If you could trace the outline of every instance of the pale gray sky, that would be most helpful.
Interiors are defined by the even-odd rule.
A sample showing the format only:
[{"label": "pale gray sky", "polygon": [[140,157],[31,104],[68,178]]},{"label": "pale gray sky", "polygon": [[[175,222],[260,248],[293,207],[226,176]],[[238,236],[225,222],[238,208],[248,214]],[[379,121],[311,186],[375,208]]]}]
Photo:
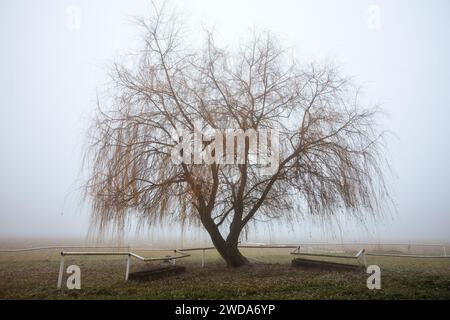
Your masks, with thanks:
[{"label": "pale gray sky", "polygon": [[[254,233],[251,237],[264,241],[281,241],[285,238],[319,240],[331,238],[344,239],[423,241],[450,241],[450,145],[447,140],[450,135],[450,61],[450,1],[392,0],[381,1],[349,0],[289,1],[233,0],[227,1],[190,0],[172,2],[184,15],[188,27],[187,36],[198,42],[202,25],[215,30],[221,44],[234,44],[252,28],[272,30],[304,60],[331,60],[340,64],[343,71],[364,86],[368,101],[380,102],[389,116],[386,126],[398,136],[390,144],[392,163],[397,177],[394,187],[398,212],[374,225],[362,226],[341,220],[340,227],[318,226],[307,220],[284,237],[275,231]],[[99,0],[1,0],[0,5],[0,143],[0,237],[16,235],[27,236],[85,236],[88,227],[89,211],[78,208],[78,194],[72,191],[77,187],[87,116],[95,107],[96,90],[100,90],[106,80],[105,66],[111,61],[139,45],[139,31],[129,21],[131,16],[145,14],[147,6],[144,0],[123,1]],[[79,8],[81,17],[78,29],[76,13]]]}]

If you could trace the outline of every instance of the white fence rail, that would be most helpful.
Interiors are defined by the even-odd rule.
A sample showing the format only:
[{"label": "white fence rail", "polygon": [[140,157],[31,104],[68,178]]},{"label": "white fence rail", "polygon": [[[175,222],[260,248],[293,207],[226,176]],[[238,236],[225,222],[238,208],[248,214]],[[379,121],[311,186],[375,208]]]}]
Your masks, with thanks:
[{"label": "white fence rail", "polygon": [[[174,254],[173,256],[167,256],[160,258],[146,258],[132,252],[72,252],[68,252],[62,251],[61,253],[59,273],[58,276],[57,289],[60,289],[62,285],[63,274],[64,272],[65,256],[127,256],[127,261],[125,275],[125,281],[128,281],[130,268],[131,264],[131,258],[133,257],[144,262],[165,261],[175,264],[177,259],[188,258],[190,255],[185,253],[178,250],[173,250]],[[157,249],[153,251],[166,251],[161,249]],[[177,255],[178,252],[181,255]]]},{"label": "white fence rail", "polygon": [[[239,248],[246,249],[294,249],[290,254],[296,255],[326,257],[333,258],[356,259],[360,265],[367,265],[366,256],[408,258],[441,259],[446,259],[450,258],[447,254],[447,249],[450,245],[444,244],[399,243],[337,243],[309,242],[311,243],[289,244],[245,244],[239,245]],[[60,250],[61,257],[57,288],[61,288],[64,270],[65,256],[126,256],[127,260],[125,276],[125,280],[128,280],[131,262],[131,257],[144,262],[161,261],[166,261],[175,264],[176,260],[189,257],[191,255],[185,252],[202,251],[201,266],[205,266],[206,251],[211,250],[216,250],[215,247],[201,247],[177,249],[142,248],[129,246],[44,246],[38,247],[15,249],[0,249],[0,253],[22,253],[43,250]],[[155,258],[142,257],[134,252],[165,252],[171,251],[175,255]],[[419,254],[411,254],[411,247],[433,249],[435,252],[441,251],[443,255]],[[348,255],[348,250],[337,251],[326,248],[340,248],[357,248],[358,252],[356,255]],[[377,252],[384,251],[386,247],[405,248],[408,254],[401,252]],[[67,249],[109,249],[118,251],[64,251]],[[368,248],[373,248],[376,250],[368,250]],[[319,247],[323,249],[316,249]]]}]

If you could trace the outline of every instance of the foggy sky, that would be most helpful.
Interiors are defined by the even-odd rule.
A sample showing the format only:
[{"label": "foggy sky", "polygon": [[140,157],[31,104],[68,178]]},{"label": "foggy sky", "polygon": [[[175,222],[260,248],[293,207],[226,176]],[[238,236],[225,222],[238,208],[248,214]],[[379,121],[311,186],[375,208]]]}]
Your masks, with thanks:
[{"label": "foggy sky", "polygon": [[[344,220],[337,226],[324,226],[305,221],[283,236],[275,227],[272,232],[256,231],[249,238],[268,242],[289,239],[327,240],[331,239],[348,240],[450,241],[450,144],[447,140],[450,136],[450,42],[450,4],[447,0],[434,1],[411,0],[277,1],[226,1],[190,0],[171,2],[183,15],[187,23],[187,34],[193,42],[200,41],[199,31],[204,26],[215,30],[220,44],[234,44],[252,28],[273,30],[302,60],[333,61],[340,65],[344,74],[354,77],[357,83],[363,85],[365,99],[381,105],[387,114],[386,128],[393,132],[389,145],[395,177],[393,188],[397,211],[374,225],[361,226]],[[131,16],[146,14],[146,1],[96,0],[77,1],[53,0],[1,0],[0,5],[0,222],[0,236],[85,236],[89,225],[89,210],[79,206],[79,194],[76,189],[79,185],[81,157],[89,116],[95,108],[96,91],[102,89],[107,79],[106,65],[140,45],[138,28],[130,22]],[[70,24],[67,8],[72,5],[82,10],[79,29]],[[380,24],[373,23],[373,5],[380,9]]]}]

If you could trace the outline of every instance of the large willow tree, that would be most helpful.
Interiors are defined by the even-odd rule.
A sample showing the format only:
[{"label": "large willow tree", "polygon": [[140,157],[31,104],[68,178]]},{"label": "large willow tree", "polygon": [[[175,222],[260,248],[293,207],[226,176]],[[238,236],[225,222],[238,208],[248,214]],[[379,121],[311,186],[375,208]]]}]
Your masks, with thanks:
[{"label": "large willow tree", "polygon": [[[202,225],[209,234],[215,247],[229,266],[236,267],[248,262],[238,249],[240,234],[255,220],[284,219],[288,222],[306,214],[328,217],[341,212],[361,218],[378,213],[387,194],[383,173],[384,162],[380,131],[376,122],[378,110],[361,106],[356,89],[330,65],[304,64],[290,58],[270,34],[256,34],[234,51],[218,47],[211,33],[205,33],[205,40],[200,48],[189,49],[179,24],[158,10],[152,18],[139,20],[144,32],[144,47],[134,55],[131,63],[115,64],[112,69],[112,85],[107,96],[99,99],[99,111],[93,124],[86,161],[90,174],[85,190],[92,203],[94,223],[103,230],[112,224],[122,228],[130,215],[145,223],[175,222]],[[211,128],[222,130],[230,128],[255,131],[276,129],[279,133],[278,162],[274,172],[262,175],[260,166],[249,161],[249,142],[245,140],[245,163],[223,164],[218,161],[207,164],[174,163],[171,151],[180,141],[173,131],[192,131],[198,121]]]}]

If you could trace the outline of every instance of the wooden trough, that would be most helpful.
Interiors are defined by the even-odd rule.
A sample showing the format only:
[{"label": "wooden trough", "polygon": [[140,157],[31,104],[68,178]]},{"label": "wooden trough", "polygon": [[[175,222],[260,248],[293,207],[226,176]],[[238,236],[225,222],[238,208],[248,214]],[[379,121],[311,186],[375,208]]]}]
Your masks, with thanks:
[{"label": "wooden trough", "polygon": [[291,266],[295,267],[299,267],[307,269],[321,270],[336,271],[361,271],[362,267],[357,265],[324,261],[313,260],[301,258],[296,258],[292,260]]},{"label": "wooden trough", "polygon": [[149,270],[135,272],[129,273],[129,280],[138,281],[148,281],[155,280],[177,275],[185,272],[186,268],[183,266],[178,266],[172,265],[170,266],[164,266],[156,268]]}]

